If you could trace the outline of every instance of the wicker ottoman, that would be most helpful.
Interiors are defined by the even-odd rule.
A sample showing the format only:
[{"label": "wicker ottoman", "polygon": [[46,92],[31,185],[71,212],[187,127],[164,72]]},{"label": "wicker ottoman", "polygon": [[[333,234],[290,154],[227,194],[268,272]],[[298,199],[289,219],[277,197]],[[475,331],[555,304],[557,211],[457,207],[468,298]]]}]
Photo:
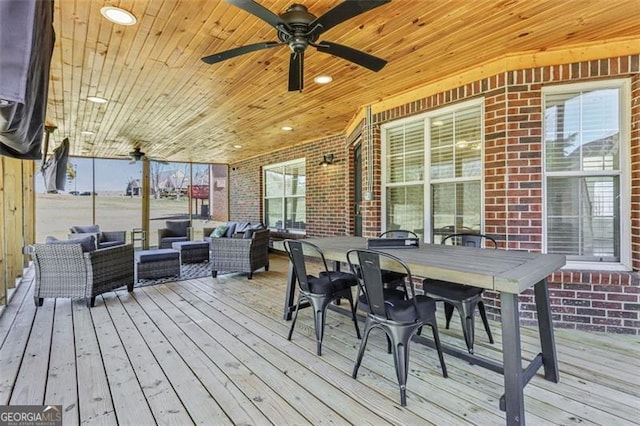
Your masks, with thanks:
[{"label": "wicker ottoman", "polygon": [[171,276],[180,276],[180,252],[172,249],[154,249],[150,250],[143,250],[135,252],[136,280],[145,279],[154,279]]},{"label": "wicker ottoman", "polygon": [[194,263],[198,263],[206,261],[209,261],[209,253],[210,247],[208,242],[204,241],[187,241],[183,242],[172,242],[172,248],[180,253],[181,264]]}]

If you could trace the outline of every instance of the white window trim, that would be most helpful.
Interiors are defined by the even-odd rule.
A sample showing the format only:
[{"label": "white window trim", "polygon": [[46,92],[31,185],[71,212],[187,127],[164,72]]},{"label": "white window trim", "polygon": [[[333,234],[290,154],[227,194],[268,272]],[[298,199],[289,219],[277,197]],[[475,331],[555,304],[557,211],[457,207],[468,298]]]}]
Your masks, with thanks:
[{"label": "white window trim", "polygon": [[[429,171],[431,157],[430,152],[430,119],[437,116],[472,107],[480,106],[481,112],[481,166],[482,172],[480,178],[481,196],[480,216],[482,220],[482,231],[484,234],[485,196],[484,186],[485,166],[484,160],[485,146],[485,98],[481,97],[435,109],[427,112],[386,123],[381,125],[381,222],[381,232],[387,231],[385,222],[386,214],[386,188],[396,186],[404,186],[412,184],[423,184],[424,214],[424,241],[433,241],[432,223],[431,219],[432,205],[430,198],[430,191],[431,179]],[[387,184],[387,170],[386,159],[387,145],[386,132],[388,128],[419,121],[423,119],[425,140],[424,153],[424,167],[423,180],[407,182],[401,184]]]},{"label": "white window trim", "polygon": [[[270,164],[262,167],[263,191],[262,204],[263,202],[263,222],[266,223],[266,215],[267,213],[264,207],[265,200],[270,199],[274,199],[279,198],[284,200],[285,196],[274,197],[270,197],[266,196],[266,181],[264,181],[265,172],[271,169],[281,168],[289,165],[303,163],[305,167],[305,172],[307,169],[306,157],[302,157],[296,159],[290,160],[283,162]],[[287,233],[293,234],[306,235],[306,230],[294,229],[287,229]],[[305,186],[305,194],[297,196],[290,196],[289,198],[297,197],[298,198],[306,198],[306,183]],[[286,212],[282,211],[282,218],[285,219]],[[283,207],[284,209],[285,204],[284,202]]]},{"label": "white window trim", "polygon": [[[550,86],[541,88],[543,97],[541,106],[543,115],[546,101],[546,94],[560,94],[572,91],[580,91],[602,89],[620,89],[620,216],[620,262],[568,261],[563,269],[575,269],[613,271],[632,271],[631,240],[631,174],[630,149],[631,127],[631,86],[630,79],[613,79],[608,80]],[[546,156],[544,138],[545,132],[543,119],[542,138],[543,188],[543,252],[547,253],[547,238],[548,234],[547,225],[547,175],[544,164]],[[597,175],[597,173],[590,173],[590,175]]]}]

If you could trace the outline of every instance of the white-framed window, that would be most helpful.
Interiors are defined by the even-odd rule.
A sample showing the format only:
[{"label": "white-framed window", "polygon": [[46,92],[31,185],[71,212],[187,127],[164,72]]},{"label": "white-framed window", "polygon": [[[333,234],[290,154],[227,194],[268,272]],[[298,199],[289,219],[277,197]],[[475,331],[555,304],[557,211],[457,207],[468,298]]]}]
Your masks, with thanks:
[{"label": "white-framed window", "polygon": [[629,197],[629,137],[630,86],[628,80],[612,80],[549,87],[543,88],[544,122],[543,156],[544,161],[545,219],[544,243],[546,252],[566,255],[569,266],[608,268],[630,268]]},{"label": "white-framed window", "polygon": [[385,229],[405,229],[414,231],[427,241],[438,243],[444,236],[454,232],[471,231],[482,231],[482,219],[483,193],[482,189],[483,99],[466,102],[381,126],[384,158],[382,174],[383,184],[383,216]]},{"label": "white-framed window", "polygon": [[306,186],[305,159],[303,158],[263,167],[264,197],[264,223],[270,229],[304,233],[306,225],[306,203],[305,198]]}]

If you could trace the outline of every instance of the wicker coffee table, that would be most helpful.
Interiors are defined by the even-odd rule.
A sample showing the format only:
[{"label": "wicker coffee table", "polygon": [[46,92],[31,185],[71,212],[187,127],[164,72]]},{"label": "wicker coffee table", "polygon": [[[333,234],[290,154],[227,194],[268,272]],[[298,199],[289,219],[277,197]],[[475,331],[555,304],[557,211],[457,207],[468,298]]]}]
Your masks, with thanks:
[{"label": "wicker coffee table", "polygon": [[209,261],[209,253],[210,247],[208,241],[185,241],[183,242],[176,242],[172,243],[172,248],[180,253],[181,264],[194,263],[198,263],[206,261]]},{"label": "wicker coffee table", "polygon": [[153,249],[149,250],[143,250],[135,252],[136,280],[145,279],[154,279],[171,276],[180,276],[180,252],[173,249]]}]

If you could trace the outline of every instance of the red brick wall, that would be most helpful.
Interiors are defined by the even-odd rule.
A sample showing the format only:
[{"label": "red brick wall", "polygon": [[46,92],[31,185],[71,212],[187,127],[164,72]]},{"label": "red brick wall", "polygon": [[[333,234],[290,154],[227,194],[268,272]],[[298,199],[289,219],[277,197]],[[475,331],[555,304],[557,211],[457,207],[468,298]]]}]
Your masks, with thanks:
[{"label": "red brick wall", "polygon": [[[231,217],[237,219],[261,215],[260,191],[246,191],[245,188],[260,188],[261,166],[302,157],[307,157],[307,216],[309,236],[352,234],[353,178],[351,144],[362,131],[363,145],[363,184],[366,185],[367,167],[373,167],[374,199],[363,203],[363,236],[375,235],[381,228],[381,163],[380,124],[477,97],[484,98],[485,117],[484,178],[485,232],[497,236],[501,246],[513,249],[540,251],[542,247],[543,200],[542,191],[542,89],[545,85],[574,83],[607,78],[632,78],[631,123],[631,226],[633,269],[640,268],[640,55],[636,55],[577,63],[505,72],[412,102],[374,115],[373,164],[366,164],[367,154],[366,132],[360,128],[348,137],[327,138],[280,151],[236,165],[237,170],[231,172]],[[637,272],[561,271],[548,278],[554,318],[557,326],[619,333],[640,334],[640,286]],[[535,322],[535,311],[531,292],[526,292],[520,298],[523,322]],[[486,292],[486,304],[490,314],[499,315],[499,299],[495,293]],[[323,169],[317,165],[326,153],[334,153],[341,161],[331,168]]]}]

